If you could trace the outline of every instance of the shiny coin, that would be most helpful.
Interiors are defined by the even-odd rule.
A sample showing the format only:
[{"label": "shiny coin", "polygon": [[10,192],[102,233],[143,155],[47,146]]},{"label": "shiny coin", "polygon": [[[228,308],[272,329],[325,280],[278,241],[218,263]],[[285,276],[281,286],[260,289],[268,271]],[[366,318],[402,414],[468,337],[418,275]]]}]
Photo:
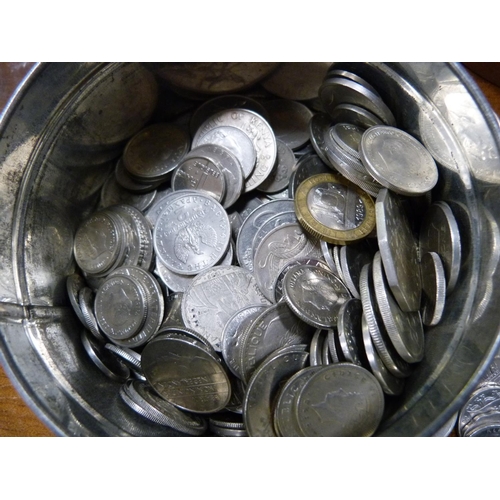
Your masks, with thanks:
[{"label": "shiny coin", "polygon": [[182,317],[181,306],[183,294],[182,292],[178,292],[168,295],[165,299],[165,309],[164,318],[162,323],[160,329],[168,327],[185,327],[184,321]]},{"label": "shiny coin", "polygon": [[284,298],[291,309],[301,320],[317,328],[331,328],[337,324],[338,312],[343,303],[351,298],[350,293],[336,275],[322,268],[308,265],[302,265],[291,268],[285,276],[283,283]]},{"label": "shiny coin", "polygon": [[444,310],[446,294],[446,281],[444,268],[441,260],[438,254],[434,252],[426,252],[421,259],[422,285],[422,320],[424,325],[431,326],[438,324],[441,319]]},{"label": "shiny coin", "polygon": [[246,133],[252,141],[256,151],[257,155],[255,168],[245,184],[245,192],[248,192],[256,188],[263,183],[272,170],[276,160],[277,150],[276,139],[272,129],[267,121],[257,114],[251,111],[239,108],[221,111],[213,115],[202,124],[199,129],[193,140],[194,144],[198,141],[198,136],[203,136],[212,130],[216,127],[225,126],[230,126],[235,127]]},{"label": "shiny coin", "polygon": [[157,256],[167,268],[177,273],[190,275],[197,274],[219,262],[226,252],[230,241],[230,224],[227,214],[221,205],[209,196],[201,193],[195,195],[187,194],[174,199],[167,203],[160,215],[154,230],[154,246]]},{"label": "shiny coin", "polygon": [[377,90],[364,79],[353,73],[349,71],[339,69],[334,67],[333,69],[329,69],[327,74],[327,78],[332,78],[339,77],[346,78],[355,82],[370,90],[373,94],[380,95]]},{"label": "shiny coin", "polygon": [[125,347],[121,347],[111,343],[105,343],[104,348],[114,353],[124,363],[132,370],[136,372],[142,373],[141,362],[141,355],[137,352]]},{"label": "shiny coin", "polygon": [[275,166],[268,177],[257,189],[262,192],[269,193],[277,193],[284,190],[288,187],[290,179],[296,164],[296,160],[292,150],[282,141],[277,138],[277,157]]},{"label": "shiny coin", "polygon": [[230,400],[231,388],[229,379],[219,359],[215,357],[198,341],[180,336],[176,338],[160,335],[147,343],[142,352],[142,364],[143,372],[152,388],[164,399],[178,407],[196,413],[210,413],[222,410]]},{"label": "shiny coin", "polygon": [[319,366],[323,364],[323,346],[326,339],[327,331],[320,328],[318,328],[313,335],[309,346],[310,356],[310,366]]},{"label": "shiny coin", "polygon": [[295,207],[300,224],[310,233],[318,238],[334,244],[343,244],[350,243],[365,237],[375,228],[375,213],[373,201],[367,194],[354,185],[333,174],[320,174],[307,179],[300,185],[295,197]]},{"label": "shiny coin", "polygon": [[333,363],[345,362],[346,361],[342,353],[338,337],[338,333],[336,329],[327,329],[327,341],[331,358]]},{"label": "shiny coin", "polygon": [[309,133],[308,128],[309,122],[313,115],[309,108],[299,102],[285,99],[277,99],[279,100],[264,101],[263,103],[269,115],[269,122],[277,138],[284,142],[290,149],[295,150],[302,148],[309,140]]},{"label": "shiny coin", "polygon": [[295,169],[290,178],[288,190],[288,194],[290,198],[294,198],[297,190],[300,184],[307,179],[315,175],[330,173],[331,169],[319,156],[311,154],[312,155],[306,155],[298,160],[296,164]]},{"label": "shiny coin", "polygon": [[80,290],[86,286],[85,280],[78,274],[75,273],[70,275],[66,279],[66,287],[69,299],[72,306],[77,316],[82,323],[86,326],[86,321],[83,316],[81,308],[79,302],[79,294]]},{"label": "shiny coin", "polygon": [[343,246],[339,248],[339,261],[342,274],[342,280],[351,293],[356,298],[360,298],[359,287],[359,279],[363,266],[371,262],[373,257],[372,253],[366,245],[358,244],[360,245],[355,245]]},{"label": "shiny coin", "polygon": [[106,340],[101,331],[95,316],[94,309],[95,298],[94,293],[89,287],[84,287],[79,290],[78,299],[82,315],[84,325],[97,340],[101,342]]},{"label": "shiny coin", "polygon": [[496,412],[500,412],[500,385],[496,384],[489,384],[480,387],[474,391],[460,411],[458,419],[458,428],[460,435],[462,435],[466,426],[470,424],[473,419],[479,415],[494,411]]},{"label": "shiny coin", "polygon": [[273,420],[274,411],[273,404],[282,384],[297,372],[306,366],[309,355],[305,345],[286,347],[275,352],[268,357],[255,372],[249,381],[243,405],[243,416],[248,435],[258,437],[276,437]]},{"label": "shiny coin", "polygon": [[406,211],[399,196],[386,189],[381,189],[376,201],[377,237],[385,274],[391,290],[398,304],[403,311],[416,311],[420,310],[421,294],[421,276],[417,242],[412,230]]},{"label": "shiny coin", "polygon": [[344,357],[347,361],[366,367],[366,363],[362,346],[363,342],[362,337],[361,318],[363,313],[362,308],[362,304],[360,300],[355,298],[351,298],[343,303],[339,310],[338,314],[337,329],[339,341]]},{"label": "shiny coin", "polygon": [[329,162],[325,149],[325,132],[330,129],[332,124],[331,117],[325,113],[315,113],[309,123],[309,134],[311,143],[318,156],[319,156],[324,163],[328,164]]},{"label": "shiny coin", "polygon": [[190,146],[189,136],[185,130],[177,126],[167,123],[156,123],[145,128],[129,140],[123,154],[123,162],[128,173],[137,179],[143,179],[150,182],[166,181],[188,151]]},{"label": "shiny coin", "polygon": [[212,346],[219,352],[221,348],[221,340],[224,328],[227,322],[232,315],[245,307],[253,305],[269,305],[269,301],[264,296],[260,290],[254,277],[249,271],[235,266],[216,266],[197,275],[188,289],[184,293],[182,304],[182,314],[185,324],[208,339]]},{"label": "shiny coin", "polygon": [[370,436],[374,434],[382,419],[384,408],[384,396],[381,386],[375,377],[366,369],[350,363],[339,363],[323,367],[310,378],[299,393],[296,406],[296,416],[299,428],[304,436],[341,437]]},{"label": "shiny coin", "polygon": [[327,242],[321,239],[320,244],[322,250],[323,256],[324,261],[326,262],[330,270],[335,274],[340,277],[338,271],[337,266],[333,258],[331,245]]},{"label": "shiny coin", "polygon": [[442,260],[445,272],[447,284],[447,294],[450,294],[454,289],[458,279],[461,262],[461,240],[458,225],[455,217],[450,207],[446,202],[439,201],[432,204],[425,214],[420,231],[420,252],[422,255],[426,252],[436,252]]},{"label": "shiny coin", "polygon": [[118,184],[125,189],[131,192],[138,194],[146,194],[151,192],[155,190],[163,181],[147,182],[144,180],[138,180],[132,177],[129,173],[125,168],[122,156],[117,162],[114,170],[115,178]]},{"label": "shiny coin", "polygon": [[194,190],[183,190],[178,192],[174,192],[170,187],[170,190],[162,196],[157,197],[153,204],[146,210],[144,214],[147,219],[150,223],[153,228],[156,226],[158,218],[165,207],[172,201],[187,194],[199,194],[199,192]]},{"label": "shiny coin", "polygon": [[334,107],[330,114],[332,123],[350,123],[364,129],[377,125],[383,125],[383,121],[371,112],[357,105],[345,103]]},{"label": "shiny coin", "polygon": [[357,159],[361,161],[361,157],[359,153],[359,147],[364,130],[354,125],[346,123],[337,123],[330,129],[332,138],[343,150]]},{"label": "shiny coin", "polygon": [[379,183],[397,193],[409,196],[416,196],[428,192],[436,185],[438,178],[438,171],[437,166],[432,156],[422,144],[409,134],[397,128],[380,125],[372,127],[364,132],[361,141],[360,148],[361,158],[367,170]]},{"label": "shiny coin", "polygon": [[408,363],[414,363],[422,360],[424,355],[424,332],[420,312],[405,312],[401,310],[397,303],[393,298],[388,285],[382,265],[380,252],[376,252],[373,262],[373,279],[375,294],[378,306],[384,325],[393,345],[400,356]]}]

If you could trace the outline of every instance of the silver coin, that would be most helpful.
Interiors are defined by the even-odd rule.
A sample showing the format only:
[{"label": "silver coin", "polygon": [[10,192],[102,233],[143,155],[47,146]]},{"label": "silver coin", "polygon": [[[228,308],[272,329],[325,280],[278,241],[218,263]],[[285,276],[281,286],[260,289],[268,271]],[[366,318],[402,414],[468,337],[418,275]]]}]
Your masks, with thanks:
[{"label": "silver coin", "polygon": [[418,196],[431,190],[436,184],[438,180],[438,170],[434,158],[419,141],[409,134],[397,128],[380,125],[372,127],[364,132],[361,140],[360,151],[363,163],[369,173],[381,184],[395,192],[408,196]]},{"label": "silver coin", "polygon": [[359,147],[364,130],[355,125],[346,123],[336,123],[330,130],[331,135],[334,140],[343,150],[357,159],[362,160],[359,152]]},{"label": "silver coin", "polygon": [[183,190],[175,193],[172,189],[163,196],[158,197],[152,205],[145,211],[145,215],[147,219],[150,223],[153,228],[156,226],[158,218],[166,206],[172,201],[187,194],[199,194],[199,192],[195,190]]},{"label": "silver coin", "polygon": [[419,311],[421,300],[421,277],[417,243],[404,207],[401,200],[397,195],[386,189],[382,189],[377,197],[375,205],[377,237],[382,260],[388,283],[397,302],[404,312]]},{"label": "silver coin", "polygon": [[421,226],[419,239],[420,251],[421,255],[432,251],[437,253],[441,259],[444,267],[447,282],[446,291],[448,295],[453,291],[457,282],[460,270],[462,255],[460,233],[456,219],[449,205],[443,201],[439,201],[432,204],[424,216]]},{"label": "silver coin", "polygon": [[181,306],[183,294],[182,292],[177,292],[171,294],[165,298],[165,304],[164,302],[165,309],[164,318],[160,328],[161,329],[169,327],[185,327],[184,321],[182,317]]},{"label": "silver coin", "polygon": [[319,96],[326,111],[331,115],[334,108],[340,104],[354,104],[364,108],[373,113],[386,124],[392,126],[396,126],[396,121],[391,111],[380,97],[362,85],[354,81],[340,77],[326,79],[323,83],[319,90]]},{"label": "silver coin", "polygon": [[375,433],[382,419],[385,405],[383,391],[377,379],[366,369],[351,363],[339,363],[321,367],[306,383],[297,397],[296,416],[299,427],[304,436],[341,437],[371,436]]},{"label": "silver coin", "polygon": [[182,336],[176,338],[172,336],[158,335],[145,346],[142,352],[142,364],[143,372],[152,388],[164,399],[178,407],[196,413],[210,413],[222,410],[229,402],[231,394],[231,385],[227,374],[220,360],[216,357],[199,341]]},{"label": "silver coin", "polygon": [[177,273],[190,275],[197,274],[219,262],[226,252],[230,242],[231,230],[228,216],[222,206],[208,195],[200,193],[195,195],[187,194],[173,199],[165,206],[158,219],[153,236],[154,246],[157,256],[167,268]]},{"label": "silver coin", "polygon": [[221,203],[226,209],[232,206],[239,198],[243,192],[244,188],[244,177],[242,167],[240,162],[232,152],[223,146],[215,144],[202,144],[191,150],[186,157],[190,159],[191,155],[195,156],[208,158],[216,164],[222,172],[225,180],[226,189]]},{"label": "silver coin", "polygon": [[335,68],[328,70],[327,78],[332,78],[339,77],[346,78],[355,82],[361,85],[369,90],[373,93],[380,96],[377,90],[364,79],[353,73],[348,71]]},{"label": "silver coin", "polygon": [[460,410],[458,418],[458,426],[459,434],[463,435],[464,430],[474,417],[491,411],[500,412],[500,384],[487,384],[476,389],[471,395],[465,404]]},{"label": "silver coin", "polygon": [[277,139],[283,141],[290,149],[295,150],[302,148],[309,140],[309,133],[308,128],[309,122],[313,115],[309,108],[303,104],[296,101],[285,99],[280,99],[262,102],[263,103],[269,115],[269,122]]},{"label": "silver coin", "polygon": [[79,290],[78,297],[78,301],[81,311],[84,325],[97,340],[101,342],[106,342],[106,339],[100,329],[94,313],[94,304],[95,300],[94,293],[89,287],[84,287]]},{"label": "silver coin", "polygon": [[182,315],[186,326],[201,334],[210,341],[215,350],[220,351],[220,344],[224,328],[229,318],[236,312],[248,306],[255,305],[269,305],[269,301],[264,296],[260,290],[254,277],[249,271],[235,266],[216,266],[197,275],[188,289],[184,293],[182,304]]},{"label": "silver coin", "polygon": [[362,310],[362,305],[360,300],[356,298],[351,298],[342,304],[338,313],[337,329],[339,341],[344,358],[348,361],[361,366],[367,367],[364,356],[361,324]]},{"label": "silver coin", "polygon": [[294,204],[293,200],[276,200],[270,202],[258,205],[244,220],[239,231],[236,242],[236,254],[239,265],[248,270],[253,272],[253,241],[260,227],[267,221],[273,217],[281,213],[294,211]]},{"label": "silver coin", "polygon": [[121,347],[111,343],[105,343],[104,348],[114,353],[124,363],[132,370],[139,373],[142,373],[141,362],[141,355],[137,352],[125,347]]},{"label": "silver coin", "polygon": [[293,152],[284,142],[277,138],[277,156],[275,165],[269,176],[267,178],[257,189],[268,194],[282,192],[288,187],[291,176],[295,168],[296,160]]},{"label": "silver coin", "polygon": [[372,253],[366,245],[361,244],[357,245],[341,246],[339,250],[339,258],[343,281],[351,293],[355,298],[360,298],[359,287],[359,279],[361,271],[364,265],[372,261],[373,257]]},{"label": "silver coin", "polygon": [[439,429],[433,434],[433,437],[447,437],[452,433],[455,428],[457,422],[458,414],[459,413],[454,413],[446,423]]},{"label": "silver coin", "polygon": [[350,123],[365,129],[377,125],[382,125],[383,121],[371,112],[357,105],[345,103],[334,107],[330,114],[332,123]]},{"label": "silver coin", "polygon": [[331,128],[332,122],[331,117],[325,113],[316,113],[311,117],[309,124],[309,134],[311,143],[317,154],[324,163],[328,164],[329,161],[325,151],[325,132]]},{"label": "silver coin", "polygon": [[140,180],[133,178],[125,168],[123,160],[123,157],[120,157],[116,163],[114,172],[117,183],[122,187],[127,190],[134,193],[141,193],[145,194],[150,192],[158,188],[163,181],[156,181],[146,182],[146,180]]},{"label": "silver coin", "polygon": [[283,301],[269,307],[258,316],[245,331],[240,340],[240,363],[242,379],[247,384],[252,374],[268,355],[277,349],[294,345],[309,343],[313,333],[314,329],[296,317]]},{"label": "silver coin", "polygon": [[446,281],[444,268],[441,260],[438,254],[434,252],[426,252],[421,258],[422,290],[422,321],[425,326],[436,326],[440,321],[444,311],[446,294]]},{"label": "silver coin", "polygon": [[412,365],[403,360],[394,347],[385,329],[378,307],[375,296],[374,289],[372,271],[372,264],[368,264],[363,267],[360,277],[360,292],[363,310],[364,315],[366,319],[370,335],[377,352],[388,370],[393,375],[400,378],[408,377],[413,372]]},{"label": "silver coin", "polygon": [[301,183],[312,176],[324,173],[330,173],[331,169],[319,156],[313,155],[307,155],[299,159],[296,164],[295,169],[290,178],[288,192],[289,198],[294,198],[296,190]]},{"label": "silver coin", "polygon": [[402,394],[405,384],[405,379],[396,377],[390,372],[381,359],[376,350],[373,343],[367,321],[365,316],[362,314],[361,322],[362,332],[363,348],[371,371],[380,383],[385,394],[396,396]]},{"label": "silver coin", "polygon": [[272,406],[282,384],[294,374],[305,367],[308,360],[309,354],[306,350],[306,345],[288,347],[277,351],[269,356],[254,373],[248,384],[243,405],[243,415],[245,426],[249,435],[257,437],[275,437],[276,433],[274,429],[273,418],[274,410]]},{"label": "silver coin", "polygon": [[257,283],[265,297],[272,302],[274,294],[274,285],[281,270],[288,263],[296,260],[309,257],[314,258],[321,259],[322,254],[318,239],[308,236],[299,224],[295,223],[290,223],[277,227],[264,238],[259,245],[255,253],[254,260],[254,272]]},{"label": "silver coin", "polygon": [[257,114],[251,111],[239,108],[221,111],[213,115],[202,124],[193,139],[193,143],[198,141],[198,135],[202,136],[218,126],[232,126],[237,128],[246,133],[253,142],[257,156],[255,168],[251,175],[247,180],[245,186],[245,192],[248,192],[256,188],[263,183],[272,170],[276,159],[277,151],[276,139],[273,130],[267,121]]},{"label": "silver coin", "polygon": [[255,167],[257,155],[253,142],[246,133],[237,128],[229,126],[221,126],[214,128],[202,136],[197,136],[197,141],[192,143],[192,148],[202,145],[209,144],[213,144],[225,147],[239,160],[245,180],[249,178]]},{"label": "silver coin", "polygon": [[86,326],[86,321],[83,315],[79,302],[79,293],[81,289],[87,286],[85,280],[78,273],[74,273],[67,276],[66,281],[66,288],[70,302],[77,316],[82,323]]},{"label": "silver coin", "polygon": [[283,283],[284,298],[291,310],[303,321],[317,328],[331,328],[336,325],[340,308],[351,296],[348,290],[335,274],[320,267],[305,265],[293,266],[286,274]]},{"label": "silver coin", "polygon": [[218,202],[224,198],[226,191],[226,181],[223,173],[219,165],[209,158],[202,156],[186,156],[172,174],[171,184],[174,191],[180,191],[186,189],[195,190],[208,195]]},{"label": "silver coin", "polygon": [[346,361],[342,353],[338,337],[338,333],[336,329],[327,329],[327,341],[331,358],[333,363],[345,362]]},{"label": "silver coin", "polygon": [[474,419],[474,425],[471,425],[464,430],[463,435],[465,437],[500,437],[500,412],[490,412],[489,414],[479,417],[479,416]]},{"label": "silver coin", "polygon": [[341,263],[340,258],[340,252],[341,246],[335,244],[332,248],[332,254],[335,265],[337,269],[337,275],[345,285],[345,281],[344,277]]},{"label": "silver coin", "polygon": [[413,312],[403,312],[393,298],[388,285],[381,261],[380,252],[376,252],[373,262],[373,279],[375,295],[380,313],[387,332],[393,345],[400,356],[408,363],[415,363],[421,361],[424,356],[424,349],[425,345],[423,325],[419,311]]},{"label": "silver coin", "polygon": [[189,136],[183,128],[169,123],[155,123],[143,129],[130,139],[125,148],[123,155],[123,163],[128,173],[137,178],[152,182],[163,181],[167,179],[189,150],[190,144]]},{"label": "silver coin", "polygon": [[314,332],[309,346],[310,358],[310,366],[318,366],[322,365],[322,350],[324,342],[326,338],[326,330],[319,328]]}]

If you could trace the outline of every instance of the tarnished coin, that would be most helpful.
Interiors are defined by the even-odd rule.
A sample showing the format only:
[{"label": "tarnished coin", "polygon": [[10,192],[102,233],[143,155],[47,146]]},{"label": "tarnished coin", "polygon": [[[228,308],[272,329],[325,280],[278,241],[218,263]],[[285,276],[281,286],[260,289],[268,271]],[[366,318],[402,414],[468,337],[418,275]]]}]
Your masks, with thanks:
[{"label": "tarnished coin", "polygon": [[229,219],[223,207],[209,196],[201,193],[195,195],[187,194],[174,199],[166,204],[158,219],[153,236],[154,246],[157,256],[167,268],[177,273],[190,275],[197,274],[219,262],[226,252],[229,244],[231,235]]},{"label": "tarnished coin", "polygon": [[66,281],[66,287],[69,299],[72,306],[77,316],[82,323],[82,324],[86,325],[86,321],[82,313],[81,307],[79,303],[79,293],[81,289],[87,286],[85,280],[78,273],[74,273],[67,276]]},{"label": "tarnished coin", "polygon": [[188,289],[184,293],[182,304],[182,315],[186,326],[201,334],[211,342],[212,346],[219,352],[221,348],[220,343],[225,325],[232,315],[245,307],[253,305],[269,305],[269,301],[265,297],[259,288],[254,276],[248,271],[236,266],[216,266],[197,275]]},{"label": "tarnished coin", "polygon": [[397,128],[379,125],[370,128],[363,133],[360,146],[361,158],[367,170],[380,184],[393,191],[406,196],[418,196],[431,190],[436,184],[438,180],[438,170],[434,158],[420,142],[409,134]]},{"label": "tarnished coin", "polygon": [[396,377],[388,370],[375,349],[370,333],[370,332],[366,318],[363,314],[361,321],[363,346],[366,357],[371,371],[380,383],[384,393],[395,396],[402,394],[405,384],[405,379]]},{"label": "tarnished coin", "polygon": [[329,328],[336,326],[339,310],[343,303],[351,298],[350,293],[338,277],[331,272],[316,266],[302,265],[293,267],[286,273],[283,283],[284,298],[291,310],[303,321],[317,328]]},{"label": "tarnished coin", "polygon": [[400,356],[408,363],[415,363],[422,360],[424,355],[424,332],[420,312],[406,312],[401,310],[397,303],[393,298],[389,288],[383,268],[380,252],[376,252],[373,262],[373,277],[374,289],[379,311],[388,334],[394,347]]},{"label": "tarnished coin", "polygon": [[169,123],[155,123],[143,129],[130,139],[125,148],[123,156],[123,163],[126,169],[133,177],[151,182],[166,181],[188,151],[190,146],[189,134],[182,128]]},{"label": "tarnished coin", "polygon": [[441,260],[438,254],[434,252],[426,252],[421,258],[422,284],[422,320],[424,325],[431,326],[438,324],[441,319],[444,310],[446,294],[446,281],[444,268]]},{"label": "tarnished coin", "polygon": [[339,363],[321,367],[306,383],[297,397],[296,416],[299,428],[304,436],[341,437],[371,436],[375,433],[382,419],[385,404],[383,391],[377,379],[366,369],[351,363]]},{"label": "tarnished coin", "polygon": [[78,296],[79,306],[81,310],[83,322],[86,327],[95,338],[99,341],[106,341],[106,338],[102,334],[95,316],[94,309],[95,298],[94,293],[89,287],[84,287],[79,290]]},{"label": "tarnished coin", "polygon": [[300,185],[295,197],[295,209],[301,225],[311,234],[318,238],[334,244],[344,244],[356,241],[367,236],[375,228],[375,209],[372,199],[363,191],[348,181],[332,174],[320,174],[307,179]]},{"label": "tarnished coin", "polygon": [[221,126],[211,130],[203,136],[197,136],[197,142],[193,142],[192,149],[201,145],[212,144],[222,146],[231,152],[238,160],[241,166],[245,180],[248,179],[253,171],[255,166],[257,155],[255,148],[251,139],[246,133],[237,128],[229,126]]},{"label": "tarnished coin", "polygon": [[183,159],[172,175],[171,185],[174,191],[180,191],[186,189],[193,189],[209,195],[216,201],[221,202],[226,192],[226,184],[224,175],[220,167],[212,160],[208,158],[200,156],[191,156]]},{"label": "tarnished coin", "polygon": [[300,224],[294,223],[290,223],[278,227],[271,231],[261,242],[257,248],[254,258],[254,274],[258,285],[265,297],[272,302],[274,294],[274,286],[277,277],[284,266],[290,262],[300,259],[309,257],[321,259],[322,254],[318,239],[307,235],[302,228]]},{"label": "tarnished coin", "polygon": [[221,111],[213,115],[202,124],[192,141],[196,143],[199,136],[203,136],[215,128],[222,126],[230,126],[235,127],[246,133],[251,139],[256,150],[257,155],[255,168],[246,182],[245,189],[246,193],[256,188],[263,183],[272,170],[276,159],[277,151],[276,139],[273,130],[267,121],[257,114],[251,111],[239,108]]},{"label": "tarnished coin", "polygon": [[282,384],[287,381],[290,377],[307,365],[309,354],[306,350],[306,345],[299,345],[284,348],[273,353],[262,363],[252,376],[248,384],[243,406],[243,416],[248,435],[258,437],[276,437],[273,420],[274,410],[273,404]]},{"label": "tarnished coin", "polygon": [[275,165],[269,176],[267,178],[257,189],[260,191],[267,193],[277,193],[284,190],[288,187],[290,179],[296,164],[296,160],[292,150],[282,141],[277,138],[277,156]]},{"label": "tarnished coin", "polygon": [[399,196],[386,189],[382,189],[377,198],[375,206],[377,225],[377,237],[381,256],[387,280],[395,299],[403,311],[416,311],[420,310],[421,294],[421,276],[417,242],[404,207]]},{"label": "tarnished coin", "polygon": [[330,173],[331,169],[319,156],[312,154],[301,157],[297,162],[295,168],[295,169],[290,178],[288,190],[288,194],[290,198],[294,198],[297,190],[300,184],[307,179],[315,175]]},{"label": "tarnished coin", "polygon": [[295,150],[302,148],[309,140],[309,132],[308,128],[309,122],[313,115],[309,108],[303,104],[296,101],[285,99],[277,99],[279,100],[262,101],[269,115],[269,122],[275,134],[276,138],[284,142],[290,149]]},{"label": "tarnished coin", "polygon": [[360,366],[367,367],[363,347],[361,320],[363,313],[361,300],[355,298],[351,298],[343,303],[340,308],[338,314],[337,329],[339,341],[344,357],[347,361],[354,363]]},{"label": "tarnished coin", "polygon": [[231,387],[229,379],[221,362],[196,340],[181,336],[175,338],[159,334],[144,347],[141,359],[143,372],[152,388],[164,399],[178,407],[196,413],[210,413],[222,410],[230,400],[231,394]]},{"label": "tarnished coin", "polygon": [[158,188],[163,181],[154,181],[149,182],[136,180],[131,175],[125,168],[123,160],[123,157],[120,157],[116,163],[114,171],[116,182],[123,188],[133,193],[140,194],[146,194],[151,192]]},{"label": "tarnished coin", "polygon": [[371,112],[357,105],[345,103],[334,107],[330,114],[332,123],[350,123],[365,129],[377,125],[383,125],[383,121]]},{"label": "tarnished coin", "polygon": [[443,201],[439,201],[432,204],[426,213],[422,222],[419,239],[420,249],[421,256],[427,252],[436,252],[441,259],[444,267],[447,282],[446,291],[448,295],[453,291],[457,282],[459,274],[461,262],[461,240],[458,225],[455,217],[449,205]]},{"label": "tarnished coin", "polygon": [[124,363],[132,370],[137,372],[142,373],[141,360],[141,355],[137,352],[129,348],[121,347],[116,345],[112,343],[105,343],[104,348],[114,353]]},{"label": "tarnished coin", "polygon": [[242,381],[247,382],[255,370],[265,358],[275,350],[284,347],[301,344],[309,344],[314,331],[309,325],[297,318],[284,301],[269,307],[257,316],[245,331],[240,341],[240,362]]}]

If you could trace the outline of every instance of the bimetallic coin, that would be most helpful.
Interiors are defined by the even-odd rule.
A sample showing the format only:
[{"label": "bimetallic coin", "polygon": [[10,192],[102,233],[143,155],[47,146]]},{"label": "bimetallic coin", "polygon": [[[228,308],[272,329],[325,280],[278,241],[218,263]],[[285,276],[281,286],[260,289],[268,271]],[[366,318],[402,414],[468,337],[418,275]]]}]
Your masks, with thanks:
[{"label": "bimetallic coin", "polygon": [[441,260],[438,254],[434,252],[427,252],[421,257],[422,285],[422,321],[425,326],[436,326],[440,321],[444,310],[446,294],[446,281],[444,268]]},{"label": "bimetallic coin", "polygon": [[300,223],[309,233],[318,238],[334,244],[347,244],[365,237],[375,228],[375,209],[372,199],[363,191],[348,181],[332,174],[319,174],[304,181],[298,188],[295,198],[295,209]]},{"label": "bimetallic coin", "polygon": [[336,326],[340,307],[352,297],[344,284],[331,272],[316,266],[302,265],[293,267],[286,273],[283,283],[284,298],[291,310],[303,321],[317,328],[331,328]]},{"label": "bimetallic coin", "polygon": [[166,205],[158,219],[153,236],[155,252],[157,256],[167,268],[177,273],[190,275],[197,274],[219,262],[226,252],[230,241],[231,233],[229,219],[223,207],[209,196],[201,193],[195,195],[187,194],[174,199]]},{"label": "bimetallic coin", "polygon": [[210,413],[222,410],[230,400],[231,392],[231,387],[229,379],[220,360],[212,355],[203,344],[196,340],[181,336],[175,338],[163,335],[159,335],[149,342],[143,349],[141,359],[143,372],[150,385],[162,398],[180,408],[196,413]]},{"label": "bimetallic coin", "polygon": [[406,196],[417,196],[429,191],[436,185],[438,178],[438,171],[437,166],[432,156],[422,144],[411,135],[399,129],[382,125],[378,125],[370,128],[363,133],[360,146],[361,158],[367,170],[380,184],[393,191]]},{"label": "bimetallic coin", "polygon": [[277,156],[275,166],[268,177],[257,189],[262,192],[269,193],[277,193],[283,191],[288,187],[290,179],[296,164],[296,160],[292,150],[281,140],[277,139]]},{"label": "bimetallic coin", "polygon": [[422,222],[419,239],[420,249],[421,256],[426,252],[436,252],[441,259],[444,267],[447,282],[446,291],[448,296],[453,291],[458,279],[462,257],[460,233],[456,219],[449,205],[443,201],[439,201],[432,204],[426,213]]},{"label": "bimetallic coin", "polygon": [[296,418],[302,434],[309,437],[343,437],[370,436],[374,434],[382,419],[385,404],[383,391],[377,379],[366,369],[351,363],[339,363],[321,367],[306,383],[297,397],[296,410]]},{"label": "bimetallic coin", "polygon": [[306,349],[306,345],[299,345],[278,350],[269,356],[253,374],[248,384],[243,405],[243,415],[245,426],[249,435],[257,437],[275,437],[276,433],[273,424],[273,417],[274,411],[273,404],[282,384],[297,372],[306,367],[309,355]]},{"label": "bimetallic coin", "polygon": [[401,310],[397,303],[393,298],[388,285],[381,261],[380,252],[376,252],[373,262],[373,277],[374,289],[379,311],[388,334],[398,354],[408,363],[415,363],[421,361],[424,356],[424,332],[420,312],[405,312]]},{"label": "bimetallic coin", "polygon": [[402,310],[408,312],[419,310],[421,301],[421,275],[418,254],[417,240],[413,233],[407,214],[401,200],[398,195],[386,189],[382,189],[377,197],[375,208],[377,224],[377,238],[386,277],[395,299]]},{"label": "bimetallic coin", "polygon": [[239,108],[219,112],[213,115],[202,124],[192,141],[197,143],[198,135],[202,136],[209,132],[216,127],[225,126],[232,126],[237,128],[246,133],[252,141],[257,153],[256,164],[252,173],[246,182],[245,189],[246,193],[256,188],[263,183],[272,170],[275,163],[277,152],[276,138],[272,129],[267,121],[257,114],[251,111]]}]

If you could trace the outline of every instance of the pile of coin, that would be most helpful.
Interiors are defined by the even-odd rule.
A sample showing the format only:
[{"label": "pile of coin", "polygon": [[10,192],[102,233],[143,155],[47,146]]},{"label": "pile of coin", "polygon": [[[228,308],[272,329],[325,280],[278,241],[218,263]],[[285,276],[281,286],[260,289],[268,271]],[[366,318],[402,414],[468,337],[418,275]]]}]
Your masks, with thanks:
[{"label": "pile of coin", "polygon": [[67,277],[68,294],[76,313],[91,335],[83,338],[90,357],[103,373],[122,384],[120,395],[126,407],[157,425],[166,425],[186,434],[234,436],[371,436],[382,423],[387,400],[403,393],[405,380],[424,356],[424,328],[438,324],[445,311],[445,298],[454,288],[460,267],[460,236],[450,207],[443,200],[427,204],[423,222],[409,216],[412,200],[431,191],[437,181],[438,170],[431,155],[416,139],[396,127],[396,119],[375,88],[361,77],[334,67],[326,71],[316,99],[292,100],[279,97],[279,75],[271,76],[275,96],[259,88],[253,94],[212,96],[176,120],[152,124],[131,138],[102,189],[98,210],[80,225],[75,236],[74,253],[80,272]]}]

